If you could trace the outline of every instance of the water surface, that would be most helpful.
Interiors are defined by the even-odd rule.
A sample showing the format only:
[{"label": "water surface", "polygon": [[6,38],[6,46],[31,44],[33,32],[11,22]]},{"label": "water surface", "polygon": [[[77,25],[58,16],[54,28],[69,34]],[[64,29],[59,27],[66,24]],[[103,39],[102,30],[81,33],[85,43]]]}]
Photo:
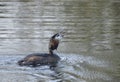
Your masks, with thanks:
[{"label": "water surface", "polygon": [[[119,0],[0,0],[0,76],[1,82],[119,82],[120,80],[120,41],[120,2]],[[64,30],[66,33],[64,37],[61,41],[58,50],[58,55],[62,58],[58,65],[58,67],[54,70],[50,70],[48,66],[44,66],[35,68],[29,67],[21,67],[16,64],[18,60],[22,58],[31,53],[48,52],[48,48],[49,38],[54,34],[62,30]]]}]

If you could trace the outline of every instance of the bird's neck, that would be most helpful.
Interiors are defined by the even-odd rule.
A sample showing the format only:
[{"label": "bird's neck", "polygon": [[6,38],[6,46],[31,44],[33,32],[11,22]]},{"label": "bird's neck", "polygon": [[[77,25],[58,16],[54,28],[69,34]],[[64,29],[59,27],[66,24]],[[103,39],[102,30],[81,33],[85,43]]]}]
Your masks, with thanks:
[{"label": "bird's neck", "polygon": [[53,55],[53,50],[50,50],[49,48],[49,54],[52,55]]}]

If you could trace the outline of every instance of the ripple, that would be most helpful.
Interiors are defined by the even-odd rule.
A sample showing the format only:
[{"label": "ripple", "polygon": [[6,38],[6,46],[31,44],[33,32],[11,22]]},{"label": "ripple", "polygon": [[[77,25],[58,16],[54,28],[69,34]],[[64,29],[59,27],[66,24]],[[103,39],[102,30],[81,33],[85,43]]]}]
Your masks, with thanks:
[{"label": "ripple", "polygon": [[[0,69],[2,74],[7,74],[5,73],[11,74],[11,73],[15,75],[16,73],[21,74],[19,73],[26,75],[26,74],[30,76],[31,77],[38,78],[42,78],[40,79],[45,80],[47,77],[47,81],[54,81],[52,80],[57,81],[67,81],[68,79],[72,81],[76,81],[80,80],[82,82],[87,82],[85,81],[87,80],[91,80],[100,79],[106,81],[110,81],[111,79],[111,77],[104,71],[105,72],[101,72],[104,70],[101,68],[104,68],[106,71],[107,69],[107,65],[108,67],[107,63],[103,62],[99,62],[101,61],[93,57],[80,55],[78,54],[66,54],[62,53],[61,55],[60,53],[61,59],[61,60],[59,64],[58,65],[58,66],[54,71],[50,70],[48,66],[43,66],[34,68],[30,67],[26,67],[26,66],[21,67],[17,65],[17,61],[22,58],[24,57],[22,56],[18,56],[20,55],[14,56],[0,56],[0,66],[1,64]],[[102,69],[103,70],[102,71],[100,70]],[[18,79],[18,77],[15,78]],[[85,78],[86,80],[84,80]]]}]

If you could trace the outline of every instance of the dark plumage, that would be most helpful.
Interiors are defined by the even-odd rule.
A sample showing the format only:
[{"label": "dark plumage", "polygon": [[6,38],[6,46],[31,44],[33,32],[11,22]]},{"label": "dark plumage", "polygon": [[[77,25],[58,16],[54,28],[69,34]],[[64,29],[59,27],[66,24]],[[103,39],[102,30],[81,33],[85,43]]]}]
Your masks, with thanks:
[{"label": "dark plumage", "polygon": [[23,60],[18,61],[18,64],[21,66],[33,66],[34,67],[44,65],[48,65],[51,67],[49,68],[54,67],[55,67],[60,59],[60,57],[52,52],[57,49],[59,44],[59,40],[64,36],[60,33],[58,33],[54,35],[50,38],[49,47],[49,53],[34,53],[29,55],[22,59]]},{"label": "dark plumage", "polygon": [[50,65],[50,67],[52,67],[56,66],[56,65],[60,59],[60,57],[58,55],[54,54],[51,55],[46,53],[33,53],[35,54],[31,54],[27,56],[23,59],[19,61],[18,62],[19,65],[24,66],[30,66],[35,67],[43,65]]}]

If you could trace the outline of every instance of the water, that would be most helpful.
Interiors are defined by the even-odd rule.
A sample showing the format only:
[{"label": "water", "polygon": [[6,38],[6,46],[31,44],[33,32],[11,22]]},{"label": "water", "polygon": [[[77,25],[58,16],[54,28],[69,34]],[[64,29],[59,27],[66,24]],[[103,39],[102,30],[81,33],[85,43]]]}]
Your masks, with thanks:
[{"label": "water", "polygon": [[[0,78],[1,82],[119,82],[120,80],[120,41],[120,23],[119,25],[120,19],[120,0],[0,0]],[[58,55],[62,58],[58,65],[58,67],[54,70],[50,70],[48,66],[44,66],[35,68],[29,67],[21,67],[16,64],[18,60],[22,59],[22,58],[31,53],[48,52],[48,46],[49,38],[55,33],[59,32],[60,30],[64,30],[66,33],[59,46],[58,51]]]}]

